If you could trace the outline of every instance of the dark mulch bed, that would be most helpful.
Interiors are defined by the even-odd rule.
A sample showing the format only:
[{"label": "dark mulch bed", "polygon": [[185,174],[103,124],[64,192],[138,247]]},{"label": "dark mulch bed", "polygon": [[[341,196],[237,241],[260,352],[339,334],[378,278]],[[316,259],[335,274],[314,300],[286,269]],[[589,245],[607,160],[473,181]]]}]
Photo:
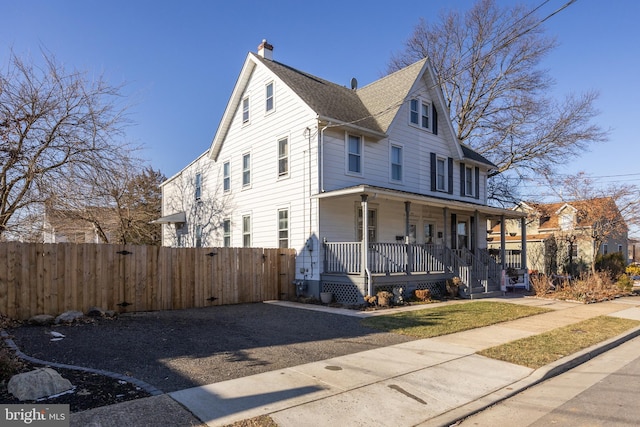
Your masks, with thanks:
[{"label": "dark mulch bed", "polygon": [[[68,379],[75,388],[70,392],[62,394],[55,397],[45,398],[38,401],[20,401],[7,391],[7,381],[0,382],[0,403],[9,404],[37,403],[42,404],[70,404],[70,412],[78,412],[94,408],[150,396],[147,392],[132,384],[106,376],[93,373],[69,369],[54,368],[62,377]],[[43,366],[26,363],[20,372],[26,372]]]}]

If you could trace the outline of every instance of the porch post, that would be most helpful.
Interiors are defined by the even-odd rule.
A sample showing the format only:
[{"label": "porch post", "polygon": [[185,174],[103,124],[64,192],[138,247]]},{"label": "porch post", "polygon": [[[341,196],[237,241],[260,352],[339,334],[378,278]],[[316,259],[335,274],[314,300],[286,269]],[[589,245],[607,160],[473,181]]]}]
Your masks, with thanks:
[{"label": "porch post", "polygon": [[406,260],[406,273],[409,274],[413,271],[413,264],[412,247],[410,244],[410,212],[411,202],[405,200],[405,235],[406,255],[407,259]]},{"label": "porch post", "polygon": [[506,234],[505,215],[501,215],[500,220],[500,233],[501,245],[500,249],[501,267],[501,289],[504,293],[506,290],[507,281],[506,274],[506,252],[505,248],[506,244]]},{"label": "porch post", "polygon": [[506,244],[506,233],[505,216],[501,214],[500,234],[501,243],[500,252],[501,264],[501,268],[504,272],[506,269],[506,252],[505,248]]},{"label": "porch post", "polygon": [[366,272],[368,268],[368,194],[362,194],[361,197],[362,221],[362,249],[361,270],[360,275],[365,278]]},{"label": "porch post", "polygon": [[526,218],[522,217],[521,220],[521,267],[524,271],[523,275],[524,279],[525,288],[529,291],[529,278],[527,260],[527,241],[526,234],[527,236],[526,226]]},{"label": "porch post", "polygon": [[443,209],[444,216],[443,237],[443,242],[445,247],[447,247],[448,237],[448,223],[449,211],[448,207]]},{"label": "porch post", "polygon": [[473,250],[474,254],[479,255],[480,241],[481,237],[479,236],[484,236],[486,241],[486,233],[480,234],[486,229],[486,219],[485,221],[485,225],[481,228],[485,229],[483,230],[480,229],[480,215],[478,210],[475,210],[474,215],[474,230]]}]

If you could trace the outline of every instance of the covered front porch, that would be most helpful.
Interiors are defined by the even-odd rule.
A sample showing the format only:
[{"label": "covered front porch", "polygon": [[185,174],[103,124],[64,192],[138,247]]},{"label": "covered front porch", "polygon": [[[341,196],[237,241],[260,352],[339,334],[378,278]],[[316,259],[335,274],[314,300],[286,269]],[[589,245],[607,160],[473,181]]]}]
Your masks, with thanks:
[{"label": "covered front porch", "polygon": [[[333,293],[335,300],[342,303],[357,304],[364,302],[364,295],[374,295],[382,289],[407,298],[417,289],[429,289],[434,297],[444,297],[446,290],[446,281],[456,277],[460,278],[459,297],[477,298],[501,295],[509,281],[504,279],[505,264],[496,262],[487,249],[487,220],[499,218],[504,225],[504,218],[521,218],[524,227],[524,216],[518,212],[452,200],[447,200],[369,186],[360,186],[325,195],[327,212],[339,219],[338,207],[349,209],[355,218],[354,231],[350,234],[357,239],[343,240],[329,231],[323,233],[320,291]],[[526,273],[526,242],[522,242],[525,254],[521,259],[521,266]],[[501,261],[507,258],[503,252]],[[341,235],[349,234],[344,229]]]}]

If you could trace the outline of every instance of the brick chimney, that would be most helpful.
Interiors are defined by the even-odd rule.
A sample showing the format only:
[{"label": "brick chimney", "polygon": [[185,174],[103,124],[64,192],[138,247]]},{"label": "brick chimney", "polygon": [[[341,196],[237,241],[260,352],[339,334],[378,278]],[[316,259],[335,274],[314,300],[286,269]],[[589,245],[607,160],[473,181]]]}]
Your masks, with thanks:
[{"label": "brick chimney", "polygon": [[273,45],[269,44],[266,39],[263,39],[261,44],[258,47],[258,55],[266,59],[273,60],[273,49],[274,49]]}]

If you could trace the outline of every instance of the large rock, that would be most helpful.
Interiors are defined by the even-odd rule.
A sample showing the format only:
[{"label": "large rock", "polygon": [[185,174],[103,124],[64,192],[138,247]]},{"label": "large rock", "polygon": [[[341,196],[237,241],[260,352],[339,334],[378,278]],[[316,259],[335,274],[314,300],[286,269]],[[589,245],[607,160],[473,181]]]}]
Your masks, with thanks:
[{"label": "large rock", "polygon": [[80,311],[68,311],[61,314],[56,317],[55,322],[56,324],[65,323],[71,323],[78,320],[82,319],[85,315]]},{"label": "large rock", "polygon": [[21,401],[30,400],[34,400],[53,395],[69,390],[73,387],[69,380],[65,379],[57,372],[50,368],[40,368],[35,370],[15,375],[9,381],[7,387],[9,393],[10,393]]}]

